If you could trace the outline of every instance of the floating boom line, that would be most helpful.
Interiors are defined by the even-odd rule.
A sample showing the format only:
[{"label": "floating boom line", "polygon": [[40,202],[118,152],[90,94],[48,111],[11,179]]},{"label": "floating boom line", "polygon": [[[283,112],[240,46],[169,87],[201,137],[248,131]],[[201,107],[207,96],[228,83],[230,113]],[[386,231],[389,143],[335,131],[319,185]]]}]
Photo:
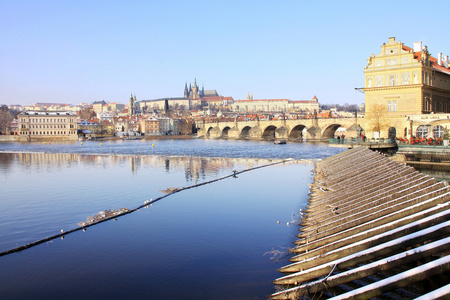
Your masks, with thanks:
[{"label": "floating boom line", "polygon": [[150,201],[145,201],[145,203],[135,208],[126,210],[118,214],[103,218],[93,223],[89,223],[67,231],[61,231],[61,233],[52,236],[37,240],[33,242],[8,250],[4,251],[0,253],[0,257],[25,250],[49,241],[59,238],[63,238],[67,235],[81,230],[84,230],[89,227],[127,215],[146,207],[149,205],[161,200],[174,194],[183,191],[224,180],[230,178],[237,178],[237,175],[241,174],[258,169],[267,167],[288,162],[292,162],[295,161],[291,158],[283,160],[263,165],[254,167],[239,171],[233,170],[232,174],[197,184],[189,186],[176,189],[165,195],[159,197]]}]

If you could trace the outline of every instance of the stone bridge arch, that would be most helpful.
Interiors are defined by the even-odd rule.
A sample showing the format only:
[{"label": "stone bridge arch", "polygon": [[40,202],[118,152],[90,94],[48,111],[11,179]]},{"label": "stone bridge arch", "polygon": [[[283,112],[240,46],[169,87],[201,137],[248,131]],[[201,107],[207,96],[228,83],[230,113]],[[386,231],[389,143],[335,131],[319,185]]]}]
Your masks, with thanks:
[{"label": "stone bridge arch", "polygon": [[262,138],[266,140],[270,140],[274,139],[276,135],[275,130],[276,132],[277,127],[273,125],[269,125],[264,129],[262,134]]},{"label": "stone bridge arch", "polygon": [[348,124],[346,127],[344,124],[338,123],[333,123],[329,125],[323,130],[322,134],[322,138],[325,139],[329,139],[334,138],[336,130],[342,126],[346,129],[345,136],[347,138],[355,138],[360,136],[364,129],[358,124],[358,126],[355,122],[354,124]]},{"label": "stone bridge arch", "polygon": [[262,131],[262,135],[261,138],[265,140],[282,139],[287,139],[288,137],[288,129],[284,126],[276,127],[278,126],[273,125],[269,125]]},{"label": "stone bridge arch", "polygon": [[336,130],[342,126],[343,125],[339,124],[335,123],[337,124],[332,124],[327,126],[324,130],[322,134],[322,138],[327,139],[329,139],[334,138]]},{"label": "stone bridge arch", "polygon": [[230,138],[229,137],[229,132],[231,128],[228,126],[227,126],[222,129],[221,138],[226,139]]},{"label": "stone bridge arch", "polygon": [[293,127],[289,134],[288,138],[294,140],[299,140],[303,139],[303,130],[307,127],[304,125],[295,125],[297,126]]},{"label": "stone bridge arch", "polygon": [[250,131],[252,127],[248,126],[245,126],[241,131],[239,135],[239,138],[244,139],[250,139]]},{"label": "stone bridge arch", "polygon": [[219,127],[211,127],[213,126],[209,127],[207,131],[206,132],[206,138],[215,139],[220,137],[222,132],[221,131]]}]

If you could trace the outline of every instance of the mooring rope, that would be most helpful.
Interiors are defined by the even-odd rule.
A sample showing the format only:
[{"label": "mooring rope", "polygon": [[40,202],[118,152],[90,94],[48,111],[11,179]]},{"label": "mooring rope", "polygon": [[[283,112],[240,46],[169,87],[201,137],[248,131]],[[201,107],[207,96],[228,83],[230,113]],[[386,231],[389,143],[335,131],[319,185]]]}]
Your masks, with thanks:
[{"label": "mooring rope", "polygon": [[84,230],[89,227],[108,221],[112,219],[116,219],[125,215],[132,213],[141,209],[147,206],[179,192],[209,184],[213,183],[230,178],[230,177],[237,178],[237,175],[254,170],[279,164],[293,161],[293,159],[287,159],[280,161],[263,165],[250,168],[240,171],[233,170],[233,174],[228,175],[218,178],[201,183],[177,189],[167,194],[157,198],[150,201],[147,201],[143,204],[133,209],[130,209],[119,214],[103,218],[98,221],[80,226],[71,230],[65,231],[58,234],[35,241],[12,249],[1,252],[0,256],[3,256],[25,250],[41,244],[58,238],[63,238],[67,235],[80,230]]}]

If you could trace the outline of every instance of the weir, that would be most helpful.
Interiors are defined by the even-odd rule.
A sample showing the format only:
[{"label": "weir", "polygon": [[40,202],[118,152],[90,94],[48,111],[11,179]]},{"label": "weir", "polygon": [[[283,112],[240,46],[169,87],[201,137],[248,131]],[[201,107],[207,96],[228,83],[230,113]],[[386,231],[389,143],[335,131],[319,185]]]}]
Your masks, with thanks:
[{"label": "weir", "polygon": [[447,182],[440,182],[404,164],[393,161],[384,155],[370,150],[364,147],[356,147],[316,163],[315,181],[310,186],[310,198],[306,213],[300,223],[300,232],[294,248],[290,251],[295,255],[289,259],[292,263],[278,270],[286,275],[274,280],[279,291],[269,296],[273,299],[366,299],[380,296],[384,299],[398,299],[424,297],[428,299],[434,299],[432,295],[450,296],[450,289],[441,288],[450,283],[450,187]]}]

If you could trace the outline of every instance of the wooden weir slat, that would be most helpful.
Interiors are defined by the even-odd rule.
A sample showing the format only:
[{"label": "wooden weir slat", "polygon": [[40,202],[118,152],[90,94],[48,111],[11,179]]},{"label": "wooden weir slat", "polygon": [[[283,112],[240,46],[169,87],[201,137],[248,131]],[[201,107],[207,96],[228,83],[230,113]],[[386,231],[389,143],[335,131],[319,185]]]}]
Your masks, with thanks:
[{"label": "wooden weir slat", "polygon": [[[296,247],[291,250],[295,255],[290,259],[292,263],[278,270],[288,275],[273,280],[282,290],[269,296],[274,299],[306,299],[319,296],[323,298],[327,295],[336,295],[335,299],[365,299],[381,295],[388,292],[395,293],[407,292],[419,296],[433,291],[426,290],[430,285],[424,283],[429,276],[446,273],[442,278],[450,278],[450,196],[450,186],[445,182],[438,182],[434,179],[420,173],[410,167],[391,160],[385,156],[362,147],[357,147],[316,163],[314,182],[310,186],[310,197],[305,217],[300,222],[299,239],[295,242]],[[408,282],[417,282],[417,289],[413,290],[408,287]],[[432,261],[422,266],[416,266],[428,261]],[[353,288],[357,288],[350,292],[344,292]],[[388,273],[388,278],[381,280],[376,278],[385,278]]]},{"label": "wooden weir slat", "polygon": [[[303,255],[304,258],[308,258],[314,256],[316,251],[327,252],[361,240],[381,233],[387,230],[393,229],[427,217],[431,215],[450,209],[450,201],[442,205],[433,207],[427,210],[422,211],[388,223],[384,225],[380,224],[378,227],[362,226],[358,226],[338,233],[336,238],[323,238],[310,243],[298,246],[292,249],[292,253]],[[450,219],[450,216],[444,216]]]},{"label": "wooden weir slat", "polygon": [[318,292],[322,290],[369,276],[381,271],[385,271],[414,261],[426,257],[436,254],[450,248],[450,237],[397,254],[368,264],[360,267],[318,280],[309,283],[305,283],[293,288],[290,288],[282,292],[274,294],[272,298],[275,299],[294,299],[299,296],[304,295],[310,295]]},{"label": "wooden weir slat", "polygon": [[[285,273],[301,272],[310,268],[313,268],[317,265],[338,265],[340,269],[351,267],[358,263],[364,262],[382,255],[390,255],[394,252],[414,245],[441,236],[446,235],[450,233],[450,221],[448,221],[422,230],[393,240],[378,244],[377,237],[373,237],[363,241],[334,250],[326,254],[313,257],[306,260],[297,262],[281,268],[278,271]],[[290,284],[281,278],[278,282],[275,279],[276,284]],[[383,242],[384,238],[379,240]]]},{"label": "wooden weir slat", "polygon": [[[425,181],[421,180],[420,182],[415,181],[392,188],[391,192],[385,191],[376,195],[369,197],[362,201],[355,200],[349,201],[346,203],[338,203],[331,205],[333,209],[328,208],[329,213],[316,216],[316,220],[315,224],[304,226],[303,231],[313,231],[319,226],[321,226],[323,231],[323,224],[337,220],[341,220],[345,216],[357,212],[363,213],[364,209],[379,209],[381,205],[386,204],[391,205],[396,202],[402,202],[414,197],[434,191],[442,187],[443,184],[435,183],[435,180],[429,180]],[[399,198],[399,194],[404,196]],[[415,184],[412,187],[411,184]]]},{"label": "wooden weir slat", "polygon": [[[399,193],[403,191],[412,185],[425,182],[422,176],[414,176],[411,178],[400,178],[399,181],[393,180],[392,183],[392,191],[381,186],[377,191],[356,192],[356,191],[351,195],[348,196],[344,199],[338,198],[334,204],[333,202],[333,206],[338,208],[340,213],[340,211],[345,211],[347,207],[357,205],[357,206],[361,205],[365,203],[370,203],[375,200],[385,196],[393,196],[392,193]],[[324,216],[332,216],[336,215],[337,211],[331,211],[329,206],[325,206],[325,207],[307,219],[316,219],[316,224],[320,217],[321,218]],[[433,184],[436,181],[432,180],[425,181],[429,185]],[[360,200],[363,196],[364,200]]]}]

